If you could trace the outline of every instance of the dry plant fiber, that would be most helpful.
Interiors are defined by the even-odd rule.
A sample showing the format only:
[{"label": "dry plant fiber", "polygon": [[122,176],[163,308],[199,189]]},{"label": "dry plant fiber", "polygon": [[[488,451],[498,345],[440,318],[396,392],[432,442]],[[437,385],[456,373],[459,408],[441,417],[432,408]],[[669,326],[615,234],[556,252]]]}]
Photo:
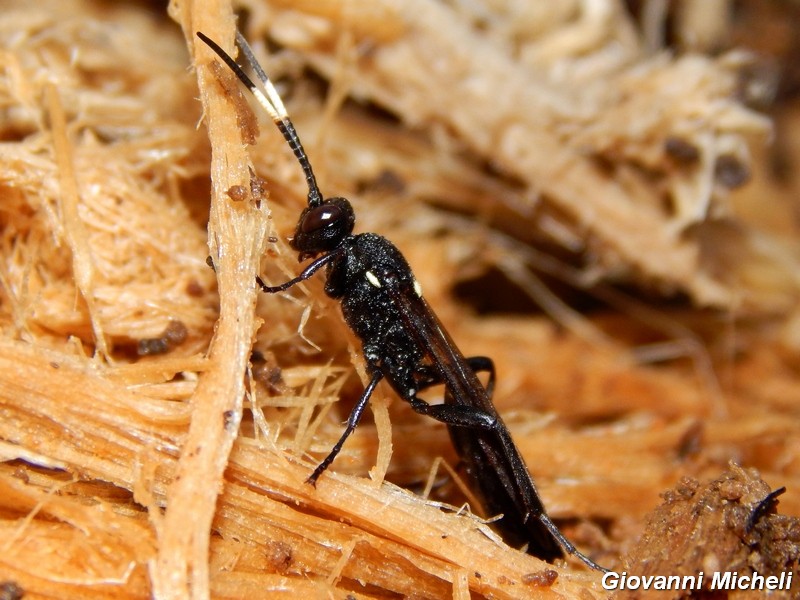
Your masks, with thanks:
[{"label": "dry plant fiber", "polygon": [[[317,280],[286,296],[258,298],[255,275],[280,284],[301,269],[286,241],[306,200],[302,173],[272,124],[252,112],[234,80],[194,35],[198,29],[230,50],[237,23],[280,86],[325,193],[352,198],[360,230],[384,233],[405,252],[430,301],[466,355],[489,355],[499,367],[496,403],[529,465],[549,512],[576,544],[610,567],[696,570],[706,558],[796,570],[800,479],[797,364],[798,232],[785,218],[773,228],[733,201],[771,125],[736,96],[743,54],[666,53],[616,0],[508,3],[363,0],[317,2],[180,0],[162,9],[146,2],[1,0],[0,34],[0,596],[34,598],[455,597],[606,597],[598,576],[569,561],[552,566],[502,543],[461,481],[445,427],[417,416],[381,388],[366,419],[315,489],[303,481],[335,441],[366,376],[357,345]],[[719,522],[739,522],[763,492],[788,487],[757,539],[781,541],[780,551],[744,552],[745,543],[724,534],[725,556],[703,535],[684,562],[657,546],[670,526],[717,533]],[[697,524],[686,516],[709,498],[721,508]]]}]

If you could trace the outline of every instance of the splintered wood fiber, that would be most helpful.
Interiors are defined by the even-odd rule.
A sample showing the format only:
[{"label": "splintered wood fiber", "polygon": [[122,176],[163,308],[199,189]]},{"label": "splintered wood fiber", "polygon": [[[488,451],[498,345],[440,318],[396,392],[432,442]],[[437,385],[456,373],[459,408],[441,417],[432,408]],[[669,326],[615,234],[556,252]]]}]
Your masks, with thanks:
[{"label": "splintered wood fiber", "polygon": [[[304,480],[331,448],[367,379],[359,346],[324,290],[324,273],[277,296],[256,293],[256,274],[272,285],[289,280],[303,269],[288,242],[308,194],[302,172],[278,131],[194,32],[201,30],[231,52],[237,23],[283,95],[325,195],[350,197],[357,214],[356,230],[383,233],[404,251],[429,301],[465,355],[492,356],[498,376],[494,399],[532,473],[549,513],[574,543],[604,566],[641,574],[692,574],[714,560],[720,569],[797,570],[800,493],[797,196],[800,113],[789,91],[795,60],[789,3],[659,2],[438,2],[434,0],[244,1],[181,0],[172,2],[0,1],[0,596],[33,598],[492,597],[603,597],[600,576],[571,559],[551,566],[503,543],[462,478],[445,426],[415,414],[382,383],[359,427],[315,489]],[[787,493],[757,509],[766,494],[782,485]]]}]

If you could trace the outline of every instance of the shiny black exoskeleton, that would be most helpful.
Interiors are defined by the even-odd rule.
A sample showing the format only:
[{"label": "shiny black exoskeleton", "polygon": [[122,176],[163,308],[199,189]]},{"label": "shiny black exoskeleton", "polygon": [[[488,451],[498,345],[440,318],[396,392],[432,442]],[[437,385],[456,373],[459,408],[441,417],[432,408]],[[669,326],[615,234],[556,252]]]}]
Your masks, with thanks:
[{"label": "shiny black exoskeleton", "polygon": [[[356,216],[348,200],[340,198],[323,199],[305,152],[279,97],[240,34],[236,40],[264,87],[263,93],[217,44],[198,32],[198,36],[217,53],[255,95],[275,121],[301,165],[309,187],[308,205],[301,214],[291,245],[299,254],[299,260],[314,259],[298,276],[278,286],[267,286],[259,277],[257,281],[265,293],[283,292],[326,267],[326,294],[340,302],[345,321],[361,341],[370,381],[350,414],[342,437],[307,479],[313,485],[336,457],[348,436],[354,431],[377,384],[384,378],[414,410],[446,424],[467,476],[481,497],[487,513],[504,515],[495,523],[510,543],[527,545],[527,552],[549,561],[561,557],[566,550],[592,568],[605,570],[578,551],[565,537],[547,515],[527,469],[509,433],[491,402],[495,376],[493,361],[485,357],[464,358],[426,301],[405,258],[392,243],[375,233],[352,234]],[[430,404],[417,394],[437,384],[445,389],[443,404]],[[475,373],[488,372],[488,382],[485,388]]]}]

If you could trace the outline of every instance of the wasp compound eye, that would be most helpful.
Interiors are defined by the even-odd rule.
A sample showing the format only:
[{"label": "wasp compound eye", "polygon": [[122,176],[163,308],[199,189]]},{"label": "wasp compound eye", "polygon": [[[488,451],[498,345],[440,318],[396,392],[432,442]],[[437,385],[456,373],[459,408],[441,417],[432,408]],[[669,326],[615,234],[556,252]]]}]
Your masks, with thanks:
[{"label": "wasp compound eye", "polygon": [[343,198],[331,198],[319,206],[307,208],[299,220],[292,243],[293,248],[305,254],[314,254],[331,250],[340,245],[343,239],[351,234],[355,223],[355,215],[349,201]]},{"label": "wasp compound eye", "polygon": [[342,218],[343,212],[339,206],[327,203],[310,211],[301,222],[301,227],[302,233],[310,233],[337,225]]}]

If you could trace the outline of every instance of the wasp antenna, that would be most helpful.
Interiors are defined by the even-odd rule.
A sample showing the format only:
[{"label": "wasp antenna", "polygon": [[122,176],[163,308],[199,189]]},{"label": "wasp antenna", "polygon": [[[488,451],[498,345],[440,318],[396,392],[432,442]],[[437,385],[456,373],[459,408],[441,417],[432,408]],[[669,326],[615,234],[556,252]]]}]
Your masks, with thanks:
[{"label": "wasp antenna", "polygon": [[242,51],[244,57],[249,66],[256,74],[263,86],[270,103],[274,108],[278,116],[281,120],[289,118],[286,109],[280,96],[269,78],[257,60],[249,44],[242,34],[237,29],[236,34],[236,40],[237,44]]},{"label": "wasp antenna", "polygon": [[250,91],[259,103],[267,112],[282,134],[299,163],[304,173],[308,187],[308,203],[310,207],[316,207],[323,203],[323,198],[316,181],[312,167],[293,124],[290,119],[280,96],[269,78],[255,57],[249,45],[240,32],[236,32],[237,44],[241,49],[245,59],[256,74],[264,87],[264,93],[244,71],[238,63],[215,42],[198,30],[197,36],[219,56],[238,78]]},{"label": "wasp antenna", "polygon": [[197,36],[218,55],[233,72],[237,77],[252,93],[274,121],[280,121],[285,115],[285,109],[282,104],[280,106],[283,110],[283,115],[279,114],[279,109],[272,104],[272,103],[256,85],[235,60],[228,54],[215,42],[201,32],[197,32]]}]

